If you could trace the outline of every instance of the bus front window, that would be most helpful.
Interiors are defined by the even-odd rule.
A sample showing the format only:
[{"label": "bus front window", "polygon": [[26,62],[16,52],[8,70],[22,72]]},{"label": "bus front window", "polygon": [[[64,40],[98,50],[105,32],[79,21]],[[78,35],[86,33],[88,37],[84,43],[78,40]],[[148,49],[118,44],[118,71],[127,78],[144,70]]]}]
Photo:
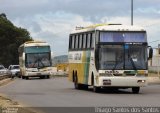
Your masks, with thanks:
[{"label": "bus front window", "polygon": [[99,49],[99,61],[98,66],[100,70],[135,70],[139,69],[140,70],[147,69],[147,57],[145,52],[146,52],[145,46],[141,45],[101,45]]},{"label": "bus front window", "polygon": [[130,69],[135,70],[140,69],[144,70],[142,69],[147,69],[147,59],[145,47],[146,49],[146,47],[142,45],[126,45],[124,46],[125,50],[125,69],[128,70],[132,70]]},{"label": "bus front window", "polygon": [[49,53],[30,53],[26,54],[26,67],[31,68],[40,68],[47,67],[51,66],[51,61],[49,55]]},{"label": "bus front window", "polygon": [[107,69],[109,70],[120,69],[118,70],[123,69],[124,63],[124,55],[123,46],[121,45],[103,45],[105,46],[101,46],[99,50],[99,69],[103,70]]}]

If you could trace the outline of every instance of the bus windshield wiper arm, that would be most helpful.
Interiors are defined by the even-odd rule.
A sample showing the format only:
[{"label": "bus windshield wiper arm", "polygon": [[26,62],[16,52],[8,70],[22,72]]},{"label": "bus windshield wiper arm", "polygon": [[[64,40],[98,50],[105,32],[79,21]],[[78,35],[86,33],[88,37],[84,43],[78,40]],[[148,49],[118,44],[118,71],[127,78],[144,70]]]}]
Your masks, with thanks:
[{"label": "bus windshield wiper arm", "polygon": [[114,71],[119,63],[117,62],[116,62],[112,70]]},{"label": "bus windshield wiper arm", "polygon": [[[132,58],[131,57],[129,58],[134,69],[135,70],[137,70],[136,66]],[[130,55],[129,54],[129,56],[130,56]]]}]

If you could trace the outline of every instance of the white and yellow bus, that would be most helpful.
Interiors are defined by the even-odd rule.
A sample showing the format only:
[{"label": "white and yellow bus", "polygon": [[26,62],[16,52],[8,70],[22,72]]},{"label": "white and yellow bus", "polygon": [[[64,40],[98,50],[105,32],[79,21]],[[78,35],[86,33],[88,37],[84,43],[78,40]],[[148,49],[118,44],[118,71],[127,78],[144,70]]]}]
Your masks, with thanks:
[{"label": "white and yellow bus", "polygon": [[20,74],[23,80],[24,79],[28,79],[30,77],[35,77],[46,78],[50,78],[50,72],[52,64],[51,55],[51,50],[49,44],[45,42],[39,41],[28,41],[21,45],[18,50],[19,52],[19,58],[20,70]]},{"label": "white and yellow bus", "polygon": [[[132,93],[139,93],[140,87],[147,86],[148,64],[148,58],[152,57],[152,54],[148,57],[147,49],[148,47],[146,31],[143,28],[134,26],[128,26],[116,24],[101,24],[99,25],[92,25],[94,26],[76,28],[76,30],[71,33],[69,37],[69,51],[68,55],[69,65],[69,80],[74,82],[75,88],[78,89],[88,88],[88,86],[93,86],[93,91],[99,92],[101,88],[109,87],[116,88],[132,88]],[[150,51],[152,52],[152,48]]]}]

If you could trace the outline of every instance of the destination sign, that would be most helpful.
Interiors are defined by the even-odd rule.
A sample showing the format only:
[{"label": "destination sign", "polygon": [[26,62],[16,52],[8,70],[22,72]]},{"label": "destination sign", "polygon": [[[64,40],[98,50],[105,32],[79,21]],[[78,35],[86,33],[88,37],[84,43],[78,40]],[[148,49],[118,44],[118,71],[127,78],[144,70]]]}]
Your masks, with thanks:
[{"label": "destination sign", "polygon": [[142,42],[147,42],[146,33],[144,32],[101,32],[100,35],[100,42],[139,42],[144,43]]}]

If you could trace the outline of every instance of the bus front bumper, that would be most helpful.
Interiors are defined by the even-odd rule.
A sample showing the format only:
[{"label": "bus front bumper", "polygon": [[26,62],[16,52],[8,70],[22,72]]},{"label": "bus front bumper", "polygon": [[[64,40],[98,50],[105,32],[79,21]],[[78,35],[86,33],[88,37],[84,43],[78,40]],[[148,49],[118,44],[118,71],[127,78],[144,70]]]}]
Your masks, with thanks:
[{"label": "bus front bumper", "polygon": [[50,73],[48,72],[28,72],[27,71],[26,76],[28,76],[32,77],[30,76],[34,77],[39,76],[43,76],[50,75]]},{"label": "bus front bumper", "polygon": [[96,79],[97,85],[99,87],[142,87],[147,86],[148,82],[147,84],[147,78],[145,77],[138,77],[134,76],[132,77],[98,77],[100,78]]}]

